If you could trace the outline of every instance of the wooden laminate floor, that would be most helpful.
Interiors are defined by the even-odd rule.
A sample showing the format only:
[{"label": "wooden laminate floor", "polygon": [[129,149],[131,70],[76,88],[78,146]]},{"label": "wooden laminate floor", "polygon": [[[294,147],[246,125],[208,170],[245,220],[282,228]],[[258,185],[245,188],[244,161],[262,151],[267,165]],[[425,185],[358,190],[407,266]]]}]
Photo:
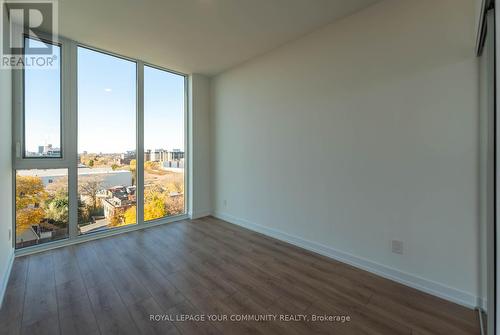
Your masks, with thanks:
[{"label": "wooden laminate floor", "polygon": [[[0,312],[0,334],[7,334],[287,334],[444,334],[448,335],[479,334],[477,315],[473,311],[379,277],[369,273],[210,217],[192,221],[184,221],[75,245],[15,259],[3,306]],[[314,315],[349,316],[350,322],[312,321]],[[225,321],[221,318],[237,318],[244,316],[277,318],[277,321]],[[306,314],[307,321],[287,321],[278,319]],[[205,317],[205,321],[182,320],[188,318]],[[208,321],[208,315],[215,315],[219,320]],[[163,321],[150,321],[152,316]]]}]

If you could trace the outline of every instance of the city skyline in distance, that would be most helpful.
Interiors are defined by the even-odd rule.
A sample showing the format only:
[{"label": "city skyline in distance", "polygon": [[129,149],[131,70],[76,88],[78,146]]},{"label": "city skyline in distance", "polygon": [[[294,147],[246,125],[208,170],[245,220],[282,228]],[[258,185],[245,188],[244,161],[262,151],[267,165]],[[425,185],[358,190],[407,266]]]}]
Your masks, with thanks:
[{"label": "city skyline in distance", "polygon": [[[46,144],[37,146],[38,149],[35,151],[28,151],[29,153],[36,154],[47,154],[47,150],[48,148],[53,151],[60,151],[60,148],[54,146],[50,143]],[[93,152],[85,150],[81,152],[79,150],[78,155],[87,154],[100,154],[107,155],[118,154],[122,154],[132,152],[136,152],[136,150],[131,150],[107,152]],[[144,153],[147,153],[149,151],[154,151],[161,150],[171,152],[175,152],[177,151],[184,152],[184,150],[180,148],[156,148],[152,149],[146,148],[148,149],[144,149]]]},{"label": "city skyline in distance", "polygon": [[[136,150],[126,150],[122,152],[96,152],[86,151],[78,152],[79,155],[86,154],[101,154],[106,155],[119,154],[123,154],[133,152],[134,152],[135,154]],[[153,149],[144,149],[144,153],[146,153],[149,151],[153,152],[157,150],[161,150],[171,152],[175,152],[177,151],[184,152],[184,150],[179,148],[157,148]]]}]

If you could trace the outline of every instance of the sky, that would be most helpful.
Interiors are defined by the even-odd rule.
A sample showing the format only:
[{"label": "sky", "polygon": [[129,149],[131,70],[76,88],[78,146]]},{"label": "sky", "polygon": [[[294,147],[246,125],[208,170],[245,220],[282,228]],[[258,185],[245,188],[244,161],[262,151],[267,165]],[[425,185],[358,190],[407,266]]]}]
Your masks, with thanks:
[{"label": "sky", "polygon": [[[136,149],[136,63],[127,60],[79,47],[78,52],[78,152],[101,153],[118,153]],[[145,66],[144,73],[144,117],[145,149],[184,149],[184,77],[161,70]],[[55,148],[60,146],[59,134],[60,102],[59,84],[59,68],[52,70],[26,70],[26,83],[25,103],[26,107],[26,143],[28,151],[36,151],[39,145],[52,144]]]},{"label": "sky", "polygon": [[[26,147],[28,151],[37,152],[39,145],[51,144],[55,147],[60,147],[60,109],[59,105],[60,97],[60,67],[58,63],[57,65],[50,69],[33,69],[27,68],[25,71],[25,121]],[[60,60],[60,47],[53,46],[53,54]],[[33,42],[34,47],[41,42]]]}]

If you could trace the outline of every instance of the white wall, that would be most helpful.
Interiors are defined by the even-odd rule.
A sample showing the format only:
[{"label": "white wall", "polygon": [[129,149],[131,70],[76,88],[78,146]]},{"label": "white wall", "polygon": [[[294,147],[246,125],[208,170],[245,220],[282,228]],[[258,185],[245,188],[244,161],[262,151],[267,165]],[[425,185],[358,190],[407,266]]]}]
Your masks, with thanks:
[{"label": "white wall", "polygon": [[[12,135],[11,130],[12,98],[11,71],[0,69],[0,188],[2,191],[0,193],[0,301],[1,303],[7,282],[13,253],[12,242],[9,236],[9,232],[12,228],[12,174],[11,153]],[[0,36],[0,43],[4,43],[3,42]],[[7,19],[4,14],[3,20]]]},{"label": "white wall", "polygon": [[197,218],[208,215],[211,213],[210,174],[211,163],[210,162],[210,120],[209,116],[210,100],[210,83],[208,78],[202,75],[196,74],[190,75],[189,86],[189,128],[190,132],[189,169],[190,186],[189,209],[191,218]]},{"label": "white wall", "polygon": [[[475,7],[471,0],[426,0],[412,1],[386,0],[218,76],[213,81],[212,133],[214,214],[220,217],[311,248],[463,304],[473,306],[479,293],[478,198],[478,62],[474,55],[475,29]],[[404,255],[390,253],[393,238],[404,242]]]}]

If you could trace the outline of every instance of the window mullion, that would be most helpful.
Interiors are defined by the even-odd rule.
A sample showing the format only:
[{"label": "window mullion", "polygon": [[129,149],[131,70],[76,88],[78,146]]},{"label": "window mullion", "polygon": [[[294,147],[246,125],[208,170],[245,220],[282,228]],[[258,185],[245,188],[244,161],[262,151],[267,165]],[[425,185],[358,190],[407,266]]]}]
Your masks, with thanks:
[{"label": "window mullion", "polygon": [[136,173],[136,194],[137,224],[144,224],[144,63],[141,61],[137,61],[137,138]]},{"label": "window mullion", "polygon": [[77,147],[78,143],[77,136],[78,129],[77,118],[77,54],[76,50],[77,45],[74,41],[67,41],[64,45],[66,57],[63,57],[63,84],[63,95],[64,99],[63,118],[63,135],[65,159],[69,162],[68,183],[69,209],[69,237],[72,238],[78,236],[78,162]]},{"label": "window mullion", "polygon": [[13,123],[14,127],[13,132],[13,142],[14,144],[12,156],[13,156],[14,167],[18,169],[18,162],[22,159],[23,145],[23,140],[22,135],[24,130],[23,111],[23,89],[22,70],[18,69],[14,69],[12,72],[13,98]]}]

